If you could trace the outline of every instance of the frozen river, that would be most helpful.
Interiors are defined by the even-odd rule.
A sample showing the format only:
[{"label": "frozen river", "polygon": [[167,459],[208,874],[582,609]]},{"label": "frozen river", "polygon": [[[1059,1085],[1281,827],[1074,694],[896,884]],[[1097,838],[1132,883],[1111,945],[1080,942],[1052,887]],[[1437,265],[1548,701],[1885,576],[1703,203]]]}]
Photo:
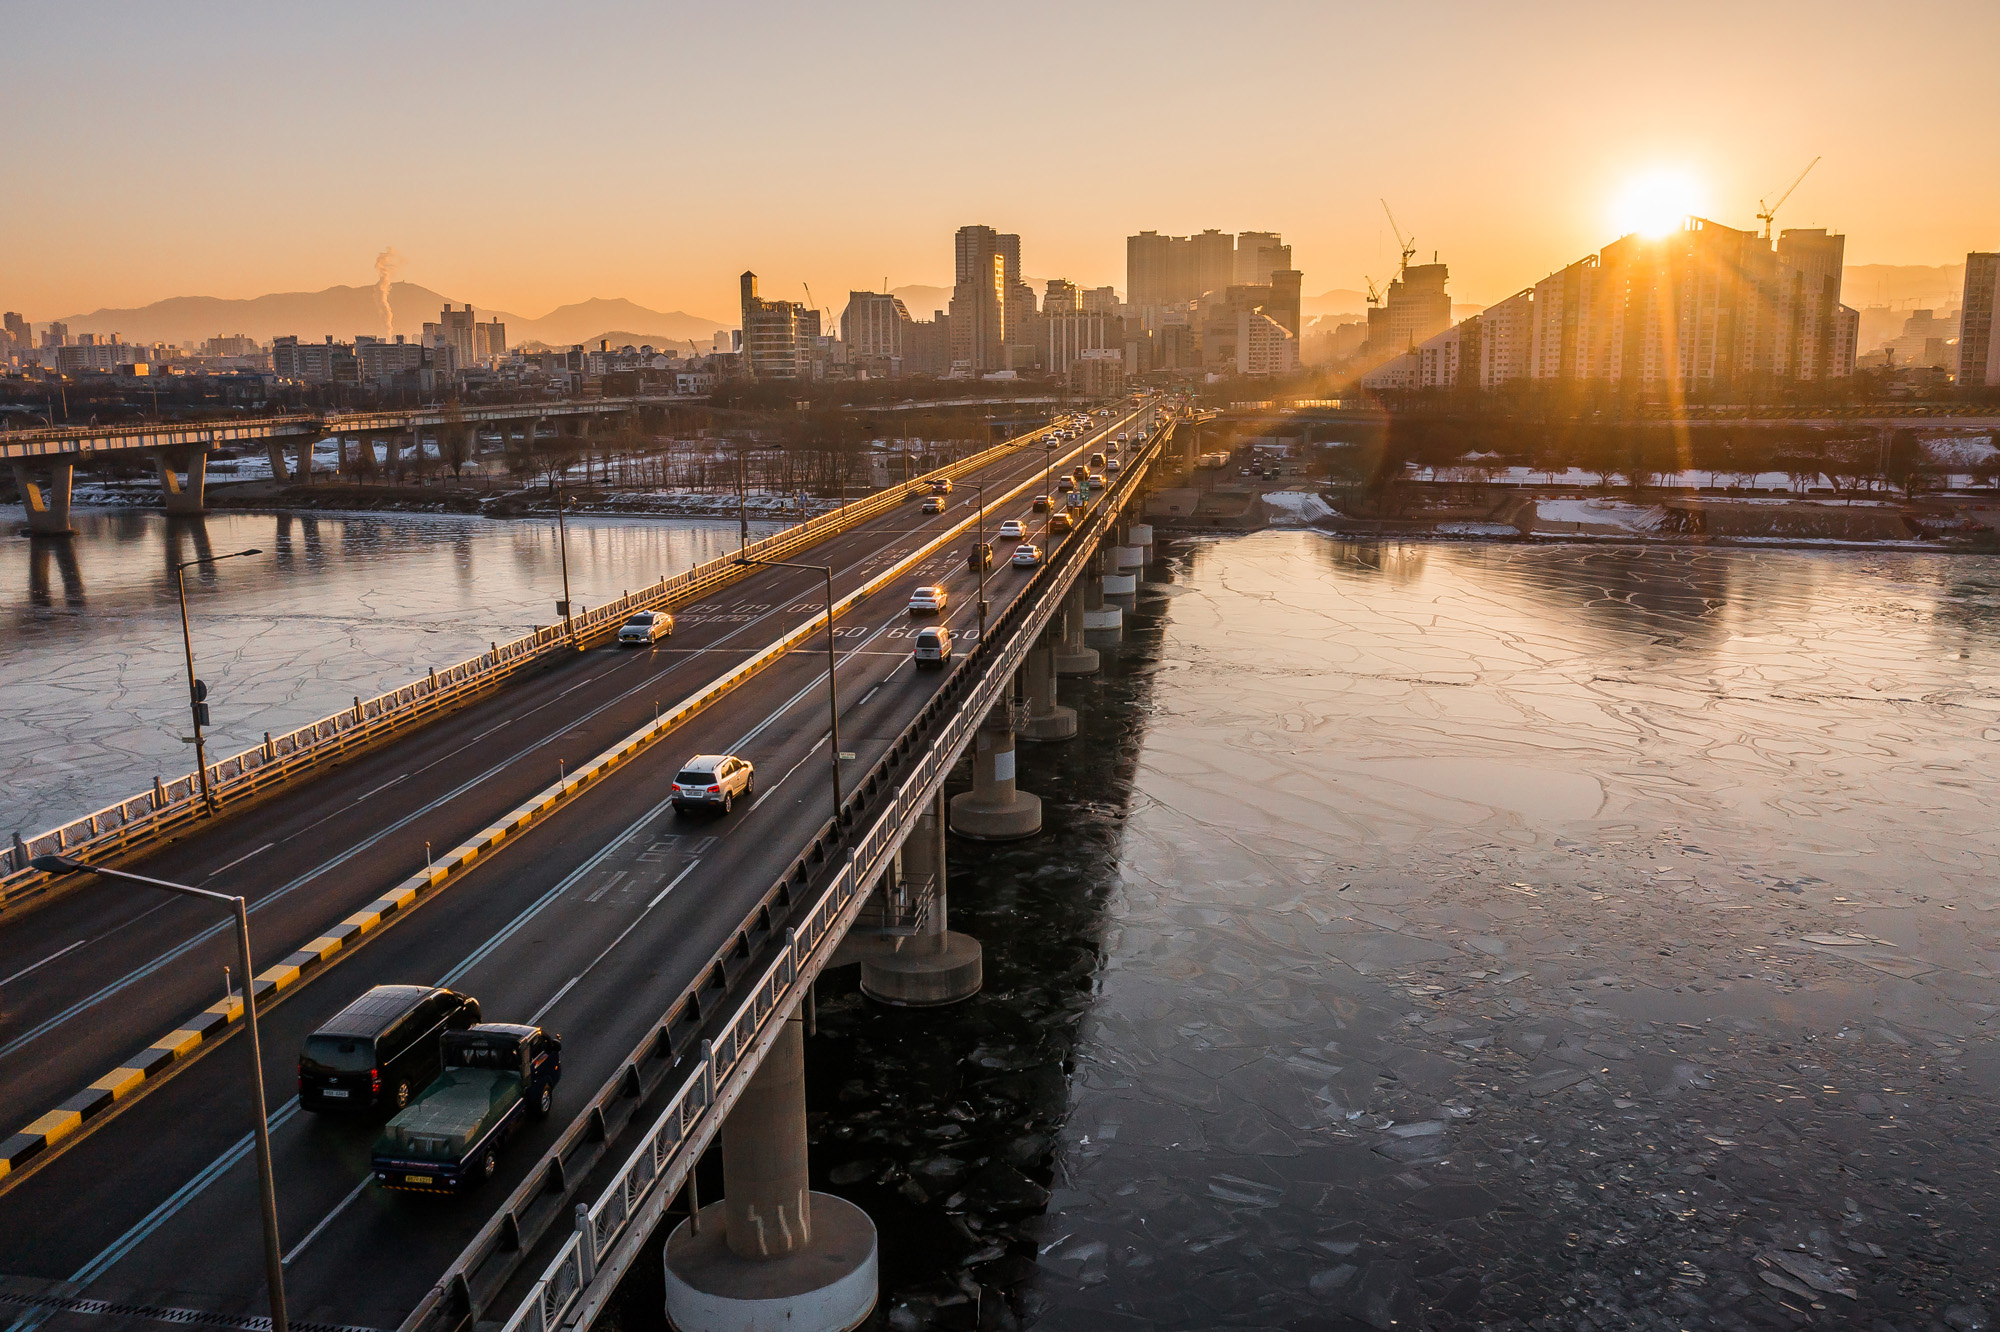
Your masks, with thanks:
[{"label": "frozen river", "polygon": [[[186,574],[197,674],[211,686],[210,757],[220,757],[406,682],[554,620],[562,576],[553,521],[385,513],[299,514],[217,512],[196,523],[170,522],[156,513],[79,511],[76,536],[62,542],[0,536],[0,595],[9,625],[0,646],[6,705],[0,712],[8,831],[31,834],[147,788],[155,773],[170,778],[192,770],[183,650],[171,562],[253,547],[265,553]],[[576,519],[568,522],[572,598],[588,606],[735,548],[739,529],[734,521]],[[753,538],[772,526],[753,522]]]},{"label": "frozen river", "polygon": [[1992,813],[2000,741],[2000,561],[1914,555],[1452,544],[1370,546],[1278,533],[1163,548],[1103,676],[1062,688],[1086,713],[1082,739],[1023,751],[1022,783],[1048,797],[1045,835],[1007,848],[952,844],[951,921],[986,942],[988,991],[950,1014],[888,1013],[830,987],[808,1055],[816,1111],[815,1170],[881,1220],[890,1327],[1980,1327],[2000,1308],[1996,1139],[2000,839]]}]

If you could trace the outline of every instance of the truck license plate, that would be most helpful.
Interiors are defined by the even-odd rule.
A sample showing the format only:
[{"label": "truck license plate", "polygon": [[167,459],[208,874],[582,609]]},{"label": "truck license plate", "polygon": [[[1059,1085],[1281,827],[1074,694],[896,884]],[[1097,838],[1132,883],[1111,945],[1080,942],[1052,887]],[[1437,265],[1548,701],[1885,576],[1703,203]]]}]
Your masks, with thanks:
[{"label": "truck license plate", "polygon": [[346,1099],[349,1095],[348,1091],[344,1089],[325,1089],[322,1094],[327,1098],[336,1099]]},{"label": "truck license plate", "polygon": [[410,1174],[404,1176],[404,1183],[414,1185],[431,1185],[434,1181],[434,1177],[430,1175],[420,1175]]}]

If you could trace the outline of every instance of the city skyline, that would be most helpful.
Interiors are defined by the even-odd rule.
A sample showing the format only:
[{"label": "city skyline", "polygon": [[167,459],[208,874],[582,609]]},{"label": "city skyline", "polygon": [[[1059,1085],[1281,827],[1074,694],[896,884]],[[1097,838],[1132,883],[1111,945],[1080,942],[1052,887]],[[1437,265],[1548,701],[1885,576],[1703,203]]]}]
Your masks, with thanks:
[{"label": "city skyline", "polygon": [[[1966,86],[2000,22],[1986,7],[1937,2],[1883,26],[1858,6],[1776,7],[1750,16],[1704,7],[1582,31],[1571,5],[1541,5],[1524,21],[1463,7],[1433,36],[1366,10],[1262,6],[1236,29],[1353,61],[1333,84],[1311,67],[1278,81],[1197,41],[1196,11],[1105,9],[1078,17],[1028,11],[981,39],[1017,72],[1020,114],[989,135],[965,138],[964,117],[925,110],[973,19],[895,7],[741,15],[598,11],[594,22],[551,33],[502,8],[485,24],[369,8],[307,19],[214,7],[82,37],[51,15],[23,15],[1,61],[47,207],[12,210],[0,228],[7,252],[35,258],[12,272],[9,303],[39,321],[188,294],[233,298],[369,282],[384,248],[403,256],[398,276],[487,307],[537,311],[597,295],[717,317],[735,308],[735,274],[754,265],[779,298],[953,282],[942,235],[982,215],[1029,239],[1023,276],[1123,286],[1126,235],[1268,228],[1285,234],[1311,294],[1389,278],[1398,248],[1376,198],[1388,196],[1418,250],[1451,264],[1455,298],[1489,305],[1619,234],[1637,181],[1679,180],[1689,210],[1741,228],[1815,156],[1824,159],[1784,207],[1779,226],[1828,226],[1851,236],[1850,263],[1947,264],[2000,242],[2000,172],[1972,169],[1962,145],[1880,116],[1872,93],[1881,69],[1921,67],[1938,87]],[[1237,120],[1165,133],[1195,81],[1225,104],[1259,108],[1254,135]],[[867,89],[821,77],[866,50],[894,75]],[[1551,137],[1554,105],[1617,132]],[[773,138],[771,122],[831,108],[811,133]],[[777,93],[745,104],[733,81],[740,61]],[[1522,74],[1513,93],[1496,69],[1561,69],[1552,89]],[[1615,54],[1636,34],[1653,51],[1640,69]],[[1463,133],[1467,97],[1479,102],[1481,137]],[[1069,48],[1076,61],[1011,59]],[[1681,95],[1698,66],[1705,95]],[[243,151],[269,133],[281,147]]]}]

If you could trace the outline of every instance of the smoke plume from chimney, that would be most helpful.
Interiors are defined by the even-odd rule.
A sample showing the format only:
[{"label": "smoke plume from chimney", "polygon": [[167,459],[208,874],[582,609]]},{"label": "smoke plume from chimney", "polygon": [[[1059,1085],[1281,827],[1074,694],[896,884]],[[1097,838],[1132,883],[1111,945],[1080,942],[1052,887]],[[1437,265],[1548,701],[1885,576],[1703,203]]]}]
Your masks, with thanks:
[{"label": "smoke plume from chimney", "polygon": [[375,287],[385,324],[386,336],[393,338],[395,330],[394,316],[390,301],[390,289],[395,273],[403,263],[403,257],[391,246],[379,253],[374,262],[377,279]]}]

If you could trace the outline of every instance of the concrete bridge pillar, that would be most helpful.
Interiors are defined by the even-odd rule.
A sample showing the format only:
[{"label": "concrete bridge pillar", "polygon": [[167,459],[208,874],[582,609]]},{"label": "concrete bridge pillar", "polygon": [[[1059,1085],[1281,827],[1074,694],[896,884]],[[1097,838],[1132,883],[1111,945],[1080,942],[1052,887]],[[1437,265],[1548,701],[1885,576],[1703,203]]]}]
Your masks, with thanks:
[{"label": "concrete bridge pillar", "polygon": [[1126,525],[1121,522],[1113,527],[1109,544],[1102,548],[1105,569],[1104,590],[1107,595],[1128,595],[1136,592],[1137,574],[1129,571],[1142,567],[1144,560],[1144,550],[1130,543],[1126,534]]},{"label": "concrete bridge pillar", "polygon": [[1077,735],[1078,721],[1076,710],[1058,703],[1056,653],[1051,634],[1045,631],[1041,639],[1029,653],[1023,671],[1023,686],[1028,708],[1028,718],[1022,730],[1023,738],[1039,741],[1065,740]]},{"label": "concrete bridge pillar", "polygon": [[[423,448],[421,431],[418,426],[412,425],[407,434],[408,460],[408,468],[420,476],[423,470]],[[442,434],[440,430],[440,441],[442,444]]]},{"label": "concrete bridge pillar", "polygon": [[198,515],[204,512],[206,453],[198,448],[186,451],[186,478],[184,483],[166,450],[155,450],[153,456],[161,482],[165,511],[171,515]]},{"label": "concrete bridge pillar", "polygon": [[977,731],[973,759],[974,788],[951,798],[949,820],[951,831],[974,840],[1013,840],[1035,835],[1042,827],[1040,797],[1018,790],[1016,783],[1016,739],[1013,727],[1013,707],[1010,699],[996,705]]},{"label": "concrete bridge pillar", "polygon": [[679,1332],[777,1332],[847,1332],[871,1315],[877,1298],[877,1242],[874,1224],[860,1208],[832,1195],[813,1192],[809,1188],[802,1019],[795,1013],[787,1019],[721,1129],[725,1197],[676,1227],[665,1245],[665,1313]]},{"label": "concrete bridge pillar", "polygon": [[296,441],[294,478],[301,483],[310,483],[314,474],[314,449],[317,441],[309,436]]},{"label": "concrete bridge pillar", "polygon": [[1154,533],[1152,525],[1144,523],[1133,523],[1128,527],[1127,538],[1129,544],[1142,550],[1149,549],[1154,543]]},{"label": "concrete bridge pillar", "polygon": [[27,463],[17,462],[13,464],[14,477],[26,515],[29,533],[33,536],[60,536],[72,534],[70,515],[73,486],[74,458],[70,456],[58,456],[45,460],[47,483],[37,482]]},{"label": "concrete bridge pillar", "polygon": [[282,442],[271,438],[265,444],[272,482],[282,485],[286,482],[288,469]]},{"label": "concrete bridge pillar", "polygon": [[928,883],[934,896],[919,933],[904,940],[896,951],[862,959],[859,987],[873,999],[897,1006],[938,1006],[958,1002],[978,992],[983,982],[983,950],[977,939],[948,929],[945,848],[946,813],[942,793],[922,817],[902,848],[900,872],[903,882],[920,890]]},{"label": "concrete bridge pillar", "polygon": [[[1092,630],[1119,629],[1122,625],[1122,609],[1106,602],[1105,595],[1134,590],[1137,579],[1130,575],[1119,576],[1110,572],[1112,555],[1109,547],[1100,547],[1092,556],[1093,572],[1084,575],[1082,579],[1086,586],[1086,608],[1084,616],[1084,628]],[[1114,585],[1128,582],[1132,587],[1122,587]]]},{"label": "concrete bridge pillar", "polygon": [[1054,655],[1054,668],[1058,675],[1086,675],[1095,673],[1100,667],[1099,653],[1085,644],[1085,583],[1089,581],[1087,575],[1073,584],[1065,596],[1060,614],[1061,634]]}]

